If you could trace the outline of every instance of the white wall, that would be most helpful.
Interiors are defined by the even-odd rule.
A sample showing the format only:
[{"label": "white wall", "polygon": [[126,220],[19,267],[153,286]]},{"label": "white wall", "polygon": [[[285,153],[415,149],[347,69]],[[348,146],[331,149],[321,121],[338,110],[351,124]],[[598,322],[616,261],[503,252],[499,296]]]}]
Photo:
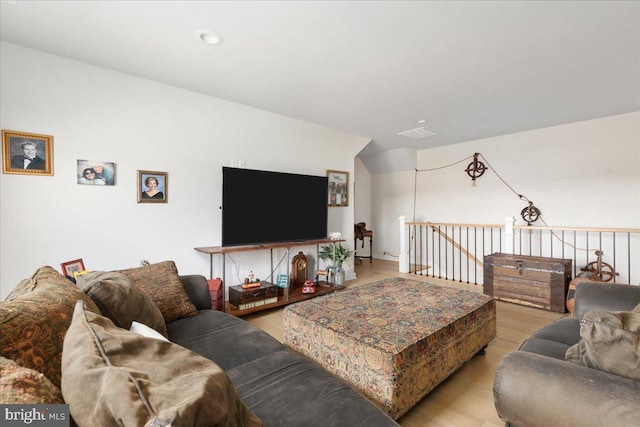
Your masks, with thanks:
[{"label": "white wall", "polygon": [[[0,241],[1,297],[5,297],[21,279],[30,275],[37,267],[46,264],[58,269],[61,262],[82,258],[88,270],[108,270],[137,266],[142,258],[153,262],[174,259],[181,274],[209,274],[209,256],[194,251],[194,247],[219,245],[221,240],[221,167],[229,165],[232,158],[245,160],[247,168],[319,175],[326,175],[326,168],[354,172],[354,156],[368,143],[368,139],[244,106],[62,58],[3,42],[0,46],[1,83],[0,90],[0,125],[2,129],[53,135],[54,177],[0,174]],[[96,187],[76,184],[76,159],[103,160],[117,163],[117,184],[112,187]],[[167,171],[169,188],[167,204],[137,204],[137,170]],[[239,263],[242,278],[252,269],[262,279],[269,271],[268,251],[233,256]],[[354,217],[352,204],[347,208],[329,208],[329,230],[352,236]],[[232,264],[228,261],[227,284],[236,284]],[[220,260],[216,259],[214,275],[221,275]],[[302,247],[306,254],[315,254],[315,247]],[[304,216],[304,206],[294,206],[300,213]],[[353,276],[353,269],[346,266],[348,276]],[[296,198],[286,197],[294,204]]]},{"label": "white wall", "polygon": [[[418,170],[429,169],[451,164],[479,152],[508,184],[521,194],[532,200],[550,226],[574,226],[640,228],[640,112],[620,115],[424,150],[418,151]],[[508,189],[490,169],[478,179],[475,188],[470,185],[471,181],[465,170],[471,158],[454,166],[435,171],[418,173],[415,209],[415,220],[439,222],[500,224],[505,216],[515,216],[518,224],[524,224],[519,212],[528,205]],[[399,233],[398,216],[403,215],[409,220],[414,219],[414,171],[372,175],[373,228],[376,232],[375,257],[394,259],[383,255],[383,251],[399,254]]]},{"label": "white wall", "polygon": [[[371,196],[371,175],[366,166],[359,157],[355,157],[355,170],[354,185],[355,189],[353,201],[354,200],[355,223],[364,222],[367,224],[367,229],[371,229],[372,222],[371,211],[372,213]],[[370,255],[369,244],[369,240],[365,238],[365,244],[363,249],[361,240],[357,242],[357,251],[359,255],[366,256]]]}]

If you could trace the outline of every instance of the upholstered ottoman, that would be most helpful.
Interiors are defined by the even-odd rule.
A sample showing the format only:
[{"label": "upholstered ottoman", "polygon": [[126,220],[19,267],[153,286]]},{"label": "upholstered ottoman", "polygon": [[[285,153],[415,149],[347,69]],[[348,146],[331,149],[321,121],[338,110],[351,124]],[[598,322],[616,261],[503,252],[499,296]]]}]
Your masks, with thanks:
[{"label": "upholstered ottoman", "polygon": [[314,360],[336,375],[342,378],[397,420],[440,383],[487,345],[496,334],[496,318],[495,303],[491,297],[478,293],[400,278],[386,280],[290,305],[284,309],[284,339],[288,346]]}]

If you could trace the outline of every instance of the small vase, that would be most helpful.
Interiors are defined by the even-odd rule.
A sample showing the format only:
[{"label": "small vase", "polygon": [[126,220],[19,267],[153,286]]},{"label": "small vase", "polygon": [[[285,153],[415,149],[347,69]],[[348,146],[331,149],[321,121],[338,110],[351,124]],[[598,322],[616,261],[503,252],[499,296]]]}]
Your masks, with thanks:
[{"label": "small vase", "polygon": [[333,269],[333,280],[332,282],[335,288],[341,288],[345,286],[345,271],[344,269],[340,264]]}]

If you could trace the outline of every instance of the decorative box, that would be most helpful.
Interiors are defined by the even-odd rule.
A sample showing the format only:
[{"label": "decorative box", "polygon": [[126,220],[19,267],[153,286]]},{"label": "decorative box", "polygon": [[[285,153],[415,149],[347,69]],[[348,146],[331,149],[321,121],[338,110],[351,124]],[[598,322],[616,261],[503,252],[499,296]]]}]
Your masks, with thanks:
[{"label": "decorative box", "polygon": [[562,259],[495,253],[484,257],[484,293],[492,296],[497,299],[545,309],[562,313],[566,311],[565,304],[568,287],[571,280],[572,261],[568,259]]},{"label": "decorative box", "polygon": [[278,287],[271,283],[262,281],[259,287],[246,289],[242,289],[242,285],[233,286],[229,287],[229,302],[238,307],[249,308],[249,305],[254,306],[258,304],[251,304],[264,300],[272,300],[274,297],[277,302],[278,291]]},{"label": "decorative box", "polygon": [[224,297],[222,291],[222,280],[218,277],[219,278],[211,279],[207,280],[211,301],[213,310],[223,311]]}]

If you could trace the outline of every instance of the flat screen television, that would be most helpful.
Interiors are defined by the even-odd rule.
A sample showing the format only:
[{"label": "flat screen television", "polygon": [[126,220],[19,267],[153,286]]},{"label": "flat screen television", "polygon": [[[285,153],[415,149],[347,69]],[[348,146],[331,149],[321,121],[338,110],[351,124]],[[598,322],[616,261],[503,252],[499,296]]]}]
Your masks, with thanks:
[{"label": "flat screen television", "polygon": [[328,177],[245,169],[223,167],[222,212],[222,245],[227,246],[322,239],[327,237],[328,207]]}]

